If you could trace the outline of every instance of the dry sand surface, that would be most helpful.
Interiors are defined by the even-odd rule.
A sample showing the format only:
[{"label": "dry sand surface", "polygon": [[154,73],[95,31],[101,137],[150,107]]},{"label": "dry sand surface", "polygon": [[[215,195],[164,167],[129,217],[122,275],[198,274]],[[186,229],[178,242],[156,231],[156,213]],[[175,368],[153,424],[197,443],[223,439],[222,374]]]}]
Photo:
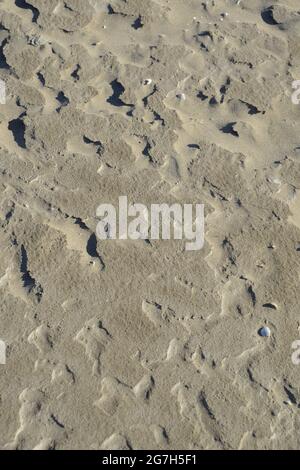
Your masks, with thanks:
[{"label": "dry sand surface", "polygon": [[[0,365],[0,447],[4,449],[296,449],[300,447],[300,367],[292,362],[292,343],[300,337],[299,277],[300,265],[300,105],[292,104],[293,81],[300,80],[300,3],[296,0],[67,0],[1,0],[0,5],[0,78],[6,83],[6,104],[0,104],[0,337],[7,345],[6,365]],[[201,251],[185,252],[183,241],[137,240],[100,240],[96,238],[96,209],[102,201],[116,204],[120,195],[127,195],[131,203],[205,203],[205,245]],[[269,327],[270,337],[261,337],[259,329]]]}]

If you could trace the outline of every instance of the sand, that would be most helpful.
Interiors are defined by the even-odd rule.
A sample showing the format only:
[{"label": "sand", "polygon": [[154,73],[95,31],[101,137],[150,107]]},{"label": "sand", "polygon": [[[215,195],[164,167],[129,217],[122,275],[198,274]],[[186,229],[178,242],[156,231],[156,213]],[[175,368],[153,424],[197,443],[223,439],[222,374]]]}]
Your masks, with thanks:
[{"label": "sand", "polygon": [[[0,5],[0,77],[6,85],[6,104],[0,104],[0,297],[0,338],[7,345],[6,365],[0,365],[0,447],[4,449],[297,449],[300,445],[300,368],[292,360],[292,343],[299,339],[300,205],[300,106],[292,102],[293,82],[300,79],[300,8],[298,0],[64,0],[1,0]],[[139,240],[100,240],[96,238],[96,209],[101,202],[116,204],[122,194],[139,203],[205,203],[205,245],[201,251],[185,252],[183,241]]]}]

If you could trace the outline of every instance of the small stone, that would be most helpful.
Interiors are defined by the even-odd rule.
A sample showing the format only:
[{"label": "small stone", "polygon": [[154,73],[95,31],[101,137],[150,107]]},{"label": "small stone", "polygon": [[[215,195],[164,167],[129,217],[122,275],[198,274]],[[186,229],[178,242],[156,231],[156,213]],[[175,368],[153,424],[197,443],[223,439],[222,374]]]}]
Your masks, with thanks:
[{"label": "small stone", "polygon": [[258,331],[260,332],[258,332],[261,337],[270,337],[271,333],[270,329],[267,327],[263,327]]},{"label": "small stone", "polygon": [[145,79],[144,81],[144,85],[150,85],[152,83],[152,79]]}]

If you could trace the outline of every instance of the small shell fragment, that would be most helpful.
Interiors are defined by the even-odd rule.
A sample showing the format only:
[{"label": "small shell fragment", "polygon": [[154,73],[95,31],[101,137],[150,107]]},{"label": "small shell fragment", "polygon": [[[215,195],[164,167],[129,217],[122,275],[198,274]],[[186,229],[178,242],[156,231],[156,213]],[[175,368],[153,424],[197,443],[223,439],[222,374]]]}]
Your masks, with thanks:
[{"label": "small shell fragment", "polygon": [[263,327],[258,331],[260,332],[258,332],[261,337],[270,337],[271,333],[270,329],[267,327]]},{"label": "small shell fragment", "polygon": [[38,36],[33,36],[29,38],[28,39],[28,43],[31,45],[36,47],[45,44],[45,42]]}]

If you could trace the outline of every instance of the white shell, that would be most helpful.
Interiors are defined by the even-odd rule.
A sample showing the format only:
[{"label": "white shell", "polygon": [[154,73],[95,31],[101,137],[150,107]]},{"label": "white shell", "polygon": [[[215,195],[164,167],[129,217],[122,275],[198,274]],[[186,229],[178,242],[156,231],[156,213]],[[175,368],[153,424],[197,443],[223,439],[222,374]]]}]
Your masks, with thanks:
[{"label": "white shell", "polygon": [[267,327],[262,327],[259,331],[259,335],[263,337],[270,337],[271,333],[270,329]]},{"label": "white shell", "polygon": [[28,41],[30,45],[35,46],[39,46],[43,44],[44,43],[39,36],[34,36],[28,39],[30,40]]}]

